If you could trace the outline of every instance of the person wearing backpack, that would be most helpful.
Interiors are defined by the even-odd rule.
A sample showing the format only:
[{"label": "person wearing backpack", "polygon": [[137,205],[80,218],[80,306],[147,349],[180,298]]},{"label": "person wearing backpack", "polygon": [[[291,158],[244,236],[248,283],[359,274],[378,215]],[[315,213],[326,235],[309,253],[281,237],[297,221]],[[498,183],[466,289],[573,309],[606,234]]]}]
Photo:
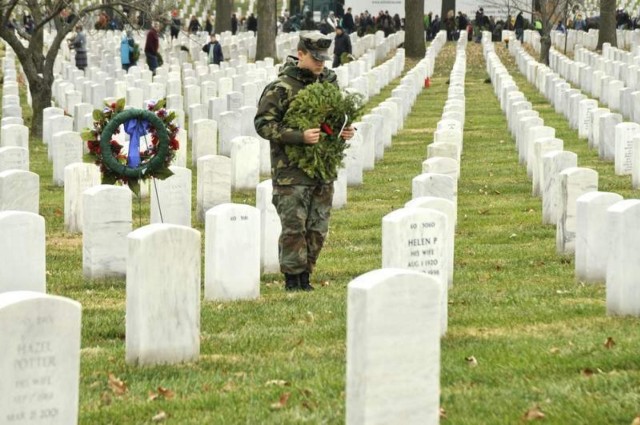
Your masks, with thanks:
[{"label": "person wearing backpack", "polygon": [[125,35],[123,35],[120,48],[121,60],[123,70],[127,71],[132,66],[136,66],[139,55],[139,47],[135,42],[133,38],[132,31],[128,30]]}]

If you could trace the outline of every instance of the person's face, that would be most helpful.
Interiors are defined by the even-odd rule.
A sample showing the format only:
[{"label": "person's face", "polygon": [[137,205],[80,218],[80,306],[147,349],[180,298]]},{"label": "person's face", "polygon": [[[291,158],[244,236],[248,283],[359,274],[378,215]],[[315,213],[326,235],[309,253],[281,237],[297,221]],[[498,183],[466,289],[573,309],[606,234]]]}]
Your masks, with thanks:
[{"label": "person's face", "polygon": [[324,67],[324,62],[316,60],[311,54],[310,52],[303,52],[300,50],[298,50],[298,60],[299,58],[298,66],[299,68],[306,69],[310,71],[315,75],[320,75]]}]

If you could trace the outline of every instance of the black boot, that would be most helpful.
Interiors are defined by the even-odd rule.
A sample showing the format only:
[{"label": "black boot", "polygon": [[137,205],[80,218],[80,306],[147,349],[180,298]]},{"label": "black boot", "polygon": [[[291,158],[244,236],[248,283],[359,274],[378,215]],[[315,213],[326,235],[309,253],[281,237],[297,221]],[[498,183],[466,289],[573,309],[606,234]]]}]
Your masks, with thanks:
[{"label": "black boot", "polygon": [[296,291],[301,289],[300,284],[300,275],[292,274],[285,273],[285,290],[288,291]]},{"label": "black boot", "polygon": [[300,289],[304,291],[312,291],[314,290],[313,286],[310,285],[310,273],[308,272],[304,272],[299,275],[300,279]]}]

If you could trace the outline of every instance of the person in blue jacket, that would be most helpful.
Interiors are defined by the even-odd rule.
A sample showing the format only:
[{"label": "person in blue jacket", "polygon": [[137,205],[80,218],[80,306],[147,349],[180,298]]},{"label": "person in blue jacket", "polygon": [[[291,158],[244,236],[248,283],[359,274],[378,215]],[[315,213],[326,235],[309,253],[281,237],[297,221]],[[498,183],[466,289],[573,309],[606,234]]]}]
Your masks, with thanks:
[{"label": "person in blue jacket", "polygon": [[220,43],[216,39],[215,34],[211,34],[210,38],[210,42],[203,46],[202,50],[208,54],[208,64],[220,64],[224,59],[222,49]]},{"label": "person in blue jacket", "polygon": [[120,48],[121,62],[123,70],[127,71],[132,66],[137,66],[137,60],[136,53],[139,57],[139,49],[137,53],[136,50],[136,46],[131,29],[123,35]]}]

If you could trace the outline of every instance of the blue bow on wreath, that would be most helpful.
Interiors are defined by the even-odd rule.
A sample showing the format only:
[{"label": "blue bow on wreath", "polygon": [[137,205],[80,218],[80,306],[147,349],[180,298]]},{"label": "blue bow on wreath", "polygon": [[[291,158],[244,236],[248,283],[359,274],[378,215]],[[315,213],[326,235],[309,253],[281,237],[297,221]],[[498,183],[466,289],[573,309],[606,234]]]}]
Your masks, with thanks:
[{"label": "blue bow on wreath", "polygon": [[138,167],[141,161],[140,154],[140,137],[146,135],[149,123],[145,120],[137,119],[132,119],[124,123],[124,130],[130,136],[129,151],[127,165],[131,167]]}]

